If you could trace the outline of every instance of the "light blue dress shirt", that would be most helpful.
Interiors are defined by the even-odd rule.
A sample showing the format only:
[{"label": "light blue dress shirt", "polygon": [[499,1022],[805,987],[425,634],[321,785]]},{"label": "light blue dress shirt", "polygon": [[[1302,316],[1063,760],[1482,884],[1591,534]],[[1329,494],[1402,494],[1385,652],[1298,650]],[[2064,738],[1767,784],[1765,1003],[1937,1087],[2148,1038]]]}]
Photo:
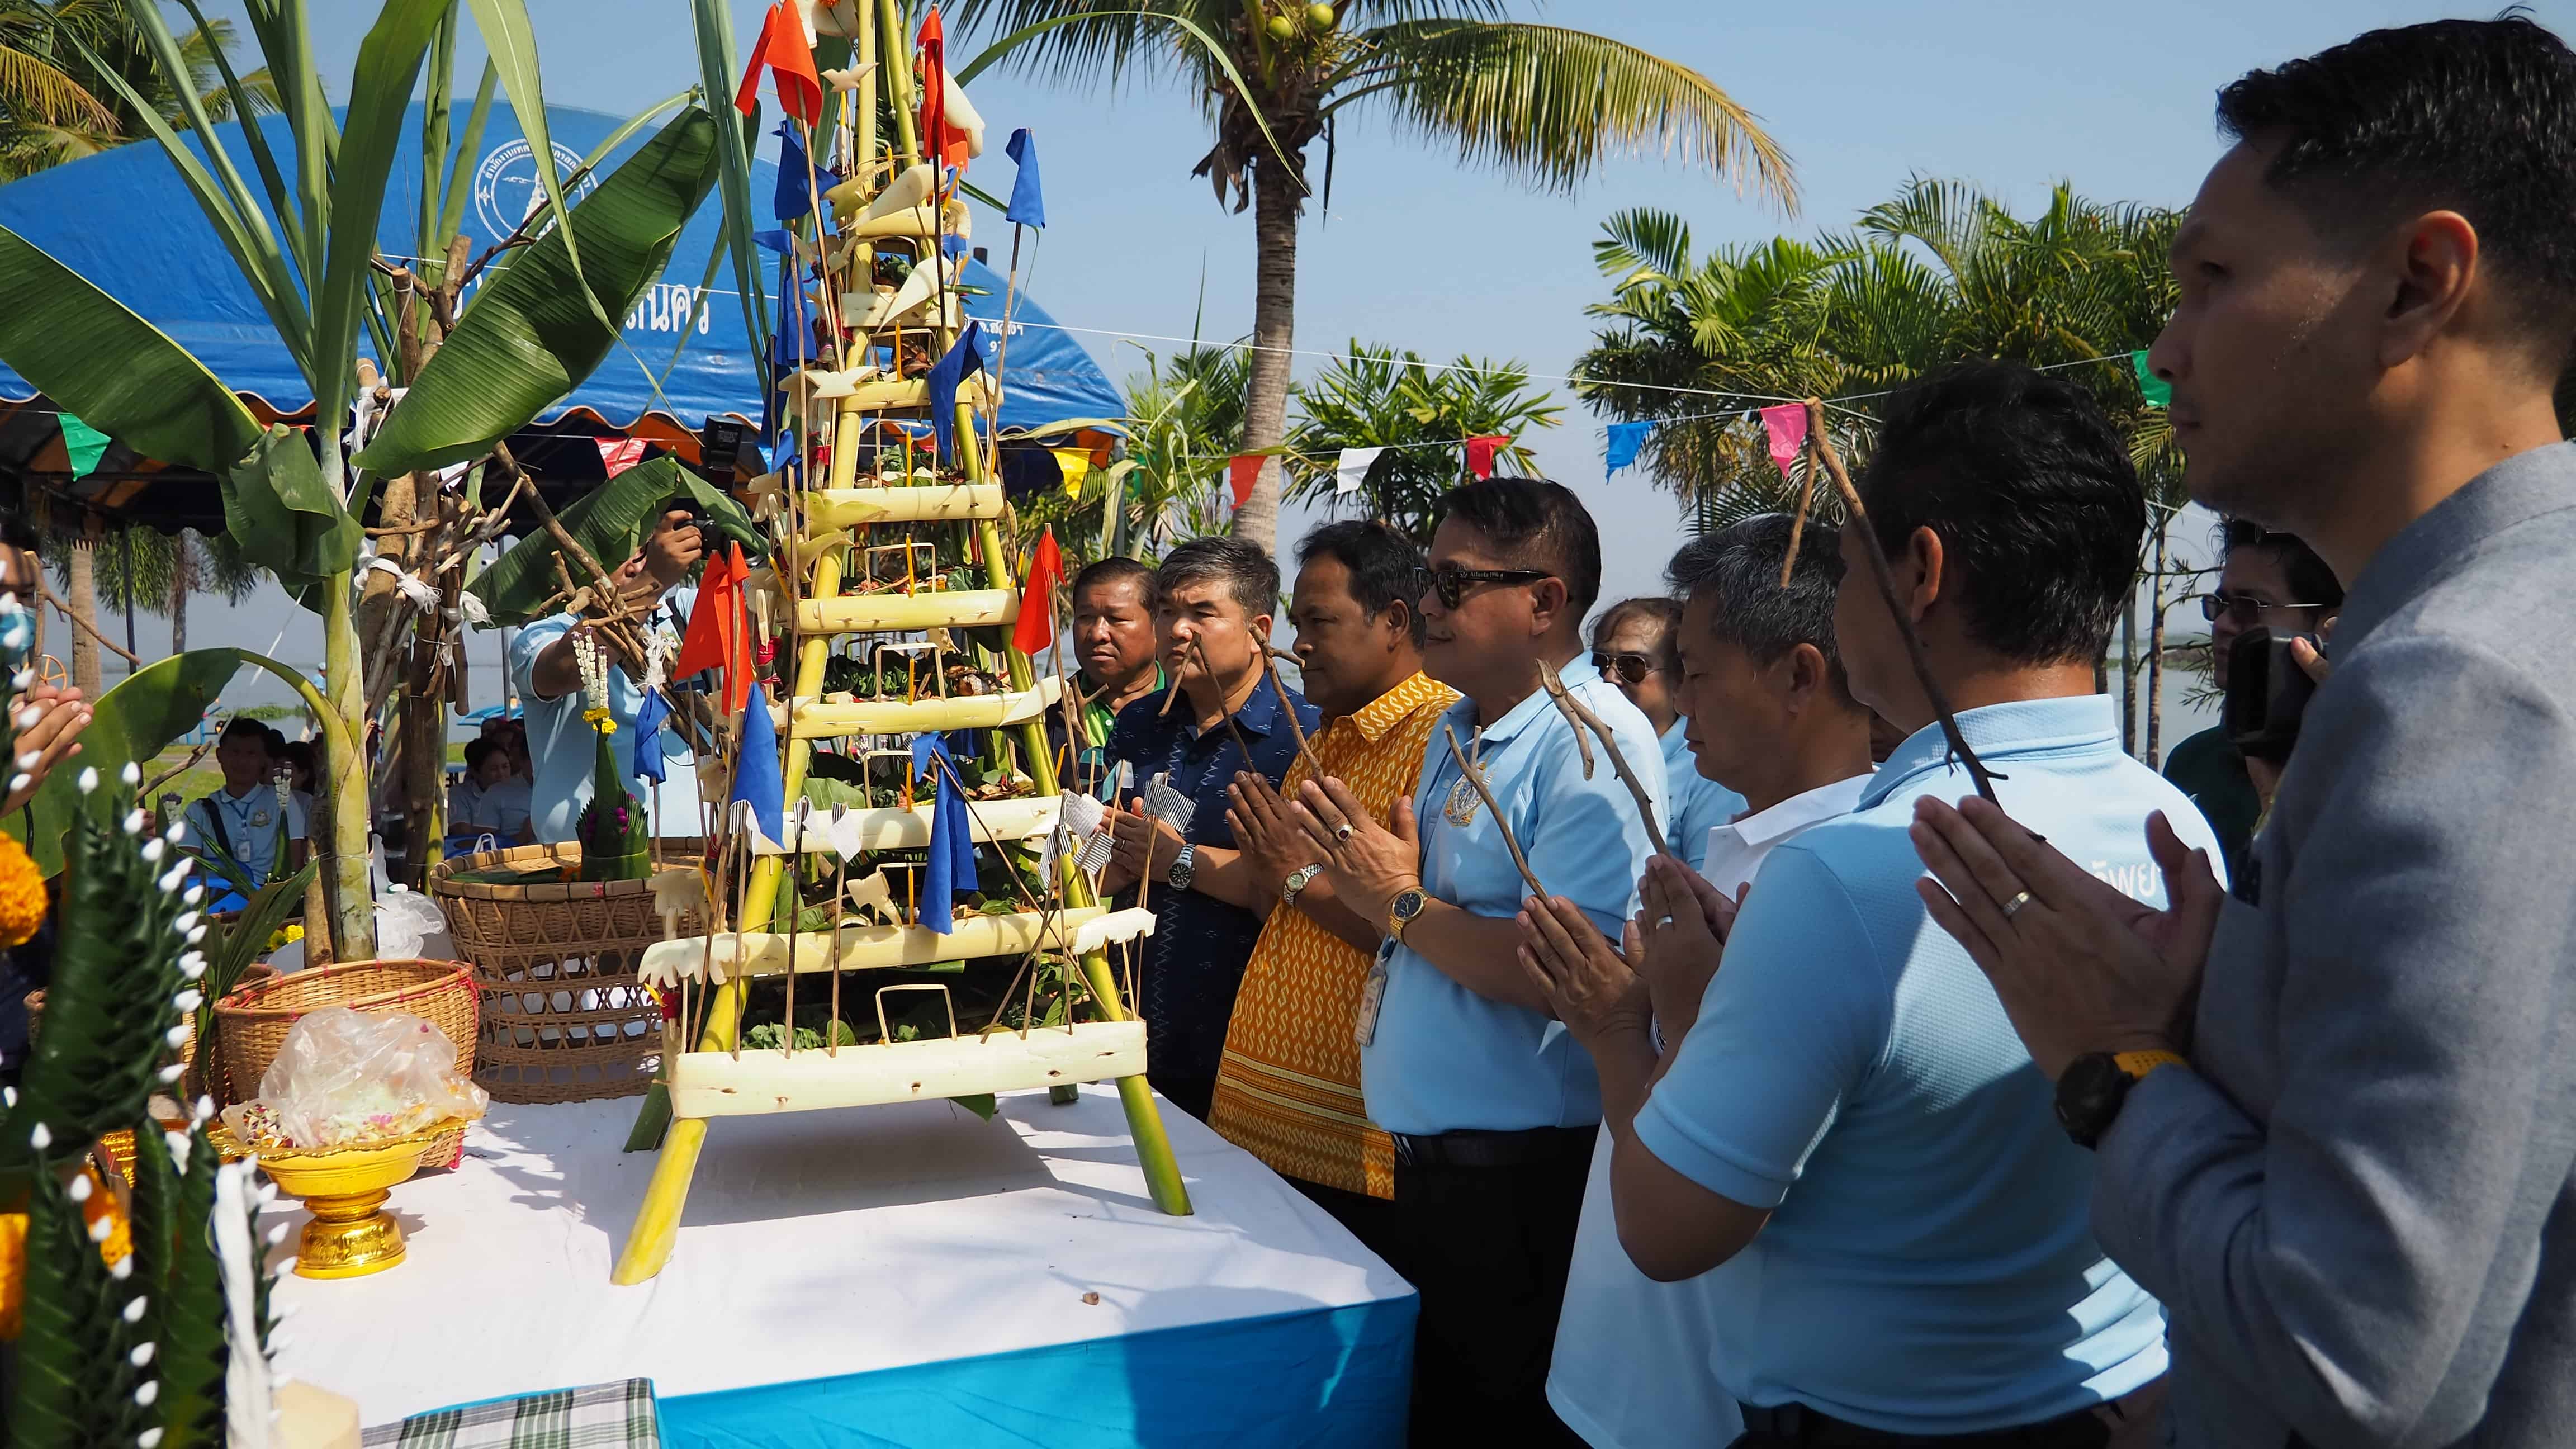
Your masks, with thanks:
[{"label": "light blue dress shirt", "polygon": [[1686,741],[1688,717],[1679,717],[1660,739],[1671,815],[1661,821],[1669,846],[1696,870],[1704,869],[1710,828],[1727,823],[1747,808],[1745,797],[1698,773],[1697,760]]},{"label": "light blue dress shirt", "polygon": [[[572,615],[559,614],[532,621],[519,629],[510,646],[508,663],[513,683],[523,702],[533,778],[527,805],[539,843],[574,841],[578,818],[591,799],[595,759],[594,731],[581,717],[588,704],[578,686],[553,699],[542,698],[531,683],[538,655],[571,630]],[[669,763],[665,784],[654,792],[654,829],[664,837],[691,837],[701,833],[699,798],[692,757],[676,728],[666,728],[659,738]],[[609,671],[610,711],[619,728],[609,741],[622,774],[639,796],[645,784],[634,776],[635,722],[642,698],[635,679],[614,666]],[[655,613],[656,625],[667,633],[675,654],[697,592],[686,586],[669,593]]]},{"label": "light blue dress shirt", "polygon": [[[1905,1434],[1962,1434],[2041,1422],[2132,1391],[2166,1371],[2162,1310],[2102,1253],[2088,1221],[2093,1162],[2055,1123],[2052,1086],[2034,1067],[1979,967],[1928,915],[1914,889],[1924,871],[1907,834],[1917,797],[1955,801],[1973,790],[1934,725],[1912,735],[1876,773],[1854,814],[1801,833],[1766,859],[1691,1031],[1635,1121],[1638,1142],[1702,1188],[1774,1213],[1758,1237],[1714,1275],[1716,1371],[1740,1401],[1768,1407],[1795,1402],[1870,1428]],[[2143,837],[2146,815],[2161,809],[2187,843],[2216,852],[2216,839],[2183,794],[2121,751],[2112,700],[2094,696],[2005,703],[1958,717],[2012,816],[2124,893],[2161,907],[2164,893]]]},{"label": "light blue dress shirt", "polygon": [[[1598,1078],[1589,1056],[1556,1021],[1537,1011],[1479,996],[1409,948],[1388,943],[1379,949],[1387,977],[1373,1033],[1361,1048],[1363,1091],[1371,1119],[1392,1133],[1427,1136],[1460,1129],[1515,1130],[1588,1125],[1600,1119]],[[1545,889],[1574,901],[1614,940],[1636,904],[1635,883],[1651,850],[1635,804],[1596,742],[1592,778],[1585,779],[1571,726],[1544,691],[1535,691],[1484,731],[1480,767]],[[1419,830],[1423,887],[1427,894],[1485,917],[1510,918],[1528,893],[1488,812],[1464,781],[1441,730],[1432,731],[1413,804]],[[1660,748],[1644,716],[1580,656],[1559,672],[1564,685],[1609,727],[1662,817],[1664,797]],[[1476,703],[1462,698],[1444,718],[1473,752]]]}]

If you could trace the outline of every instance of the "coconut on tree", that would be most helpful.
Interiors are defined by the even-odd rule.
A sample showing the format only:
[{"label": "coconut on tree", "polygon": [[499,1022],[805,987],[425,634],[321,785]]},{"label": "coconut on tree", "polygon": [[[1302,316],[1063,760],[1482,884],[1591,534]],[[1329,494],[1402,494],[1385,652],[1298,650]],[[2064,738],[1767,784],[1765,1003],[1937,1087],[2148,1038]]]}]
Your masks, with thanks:
[{"label": "coconut on tree", "polygon": [[[1285,436],[1293,341],[1298,221],[1315,186],[1306,162],[1309,145],[1330,136],[1345,108],[1365,102],[1467,162],[1489,165],[1537,186],[1568,191],[1609,155],[1658,152],[1794,209],[1796,195],[1790,160],[1749,111],[1698,71],[1609,38],[1573,29],[1511,21],[1502,0],[1353,0],[1342,6],[1284,0],[959,0],[962,23],[1002,34],[960,81],[1006,55],[1035,73],[1066,81],[1118,82],[1131,69],[1165,74],[1199,90],[1214,127],[1213,145],[1193,171],[1256,220],[1256,291],[1242,448],[1273,449]],[[1234,520],[1235,533],[1275,549],[1280,475],[1274,460]]]}]

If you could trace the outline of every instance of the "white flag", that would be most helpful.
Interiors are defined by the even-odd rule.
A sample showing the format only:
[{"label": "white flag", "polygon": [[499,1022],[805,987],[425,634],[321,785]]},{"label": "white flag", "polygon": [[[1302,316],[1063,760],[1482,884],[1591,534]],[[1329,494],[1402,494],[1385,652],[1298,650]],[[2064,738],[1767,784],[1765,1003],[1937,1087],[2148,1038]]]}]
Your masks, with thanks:
[{"label": "white flag", "polygon": [[1343,448],[1339,454],[1336,466],[1336,495],[1346,495],[1360,492],[1369,469],[1385,447]]}]

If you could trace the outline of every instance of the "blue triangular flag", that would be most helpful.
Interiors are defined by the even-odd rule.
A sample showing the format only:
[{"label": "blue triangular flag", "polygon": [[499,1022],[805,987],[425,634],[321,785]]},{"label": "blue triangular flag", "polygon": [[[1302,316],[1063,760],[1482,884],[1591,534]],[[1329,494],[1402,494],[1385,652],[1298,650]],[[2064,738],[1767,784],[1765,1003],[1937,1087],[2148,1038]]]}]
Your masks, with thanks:
[{"label": "blue triangular flag", "polygon": [[1607,430],[1608,438],[1606,454],[1608,475],[1612,475],[1635,462],[1643,442],[1654,425],[1652,420],[1609,424]]},{"label": "blue triangular flag", "polygon": [[781,223],[792,222],[812,213],[813,203],[808,154],[792,127],[783,120],[776,130],[782,144],[777,168],[773,202],[773,214]]},{"label": "blue triangular flag", "polygon": [[973,249],[970,238],[954,235],[948,235],[941,238],[941,249],[943,254],[951,258],[960,258],[969,255]]},{"label": "blue triangular flag", "polygon": [[963,796],[959,793],[949,752],[936,735],[922,735],[915,738],[912,747],[915,777],[926,773],[936,775],[930,844],[915,923],[944,936],[953,930],[953,897],[957,892],[976,889],[977,877],[971,819]]},{"label": "blue triangular flag", "polygon": [[1046,224],[1039,161],[1032,132],[1027,127],[1014,130],[1005,149],[1018,168],[1005,216],[1011,223],[1031,225],[1043,229]]},{"label": "blue triangular flag", "polygon": [[669,711],[660,689],[645,690],[634,724],[633,773],[637,778],[650,780],[657,785],[665,782],[667,770],[660,737]]},{"label": "blue triangular flag", "polygon": [[754,680],[739,732],[735,782],[729,801],[748,801],[761,830],[774,842],[782,838],[783,786],[773,724],[763,685]]},{"label": "blue triangular flag", "polygon": [[927,374],[931,421],[936,439],[938,458],[953,460],[956,452],[955,423],[956,394],[965,377],[981,372],[984,364],[980,348],[980,321],[970,320],[954,345]]}]

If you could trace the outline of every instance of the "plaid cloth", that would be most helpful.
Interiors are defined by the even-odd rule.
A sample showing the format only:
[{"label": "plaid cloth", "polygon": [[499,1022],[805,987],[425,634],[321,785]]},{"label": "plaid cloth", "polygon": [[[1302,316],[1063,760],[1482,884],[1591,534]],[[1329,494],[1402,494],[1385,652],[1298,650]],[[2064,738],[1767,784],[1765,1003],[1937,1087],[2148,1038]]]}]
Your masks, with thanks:
[{"label": "plaid cloth", "polygon": [[419,1414],[398,1424],[367,1429],[363,1442],[370,1449],[661,1449],[652,1381],[633,1379]]}]

